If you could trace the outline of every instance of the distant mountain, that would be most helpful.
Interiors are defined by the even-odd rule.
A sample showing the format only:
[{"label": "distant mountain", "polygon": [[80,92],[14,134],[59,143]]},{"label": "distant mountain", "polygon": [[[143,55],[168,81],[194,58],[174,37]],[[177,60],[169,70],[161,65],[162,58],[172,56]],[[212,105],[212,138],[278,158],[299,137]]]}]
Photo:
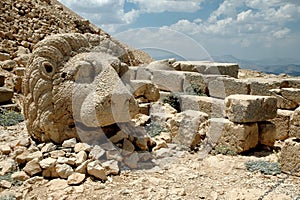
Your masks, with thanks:
[{"label": "distant mountain", "polygon": [[[231,55],[223,55],[221,56],[211,56],[211,58],[207,58],[201,59],[199,60],[211,60],[211,59],[215,62],[235,63],[239,64],[240,68],[254,70],[259,71],[270,74],[287,74],[293,76],[300,76],[300,60],[289,58],[280,58],[255,60],[245,60],[237,58]],[[154,56],[154,59],[158,60],[170,58],[174,58],[177,60],[185,60],[185,59],[177,55],[169,54],[164,53],[166,52],[160,52],[162,53],[158,56]],[[149,54],[151,54],[150,51]]]},{"label": "distant mountain", "polygon": [[[223,62],[238,63],[240,67],[240,68],[249,69],[260,71],[265,73],[278,74],[286,74],[294,76],[300,76],[300,66],[300,62],[296,59],[282,58],[284,59],[267,59],[254,61],[246,60],[239,59],[231,55],[225,55],[223,56],[212,56],[213,60],[216,62]],[[295,64],[290,64],[294,62]]]}]

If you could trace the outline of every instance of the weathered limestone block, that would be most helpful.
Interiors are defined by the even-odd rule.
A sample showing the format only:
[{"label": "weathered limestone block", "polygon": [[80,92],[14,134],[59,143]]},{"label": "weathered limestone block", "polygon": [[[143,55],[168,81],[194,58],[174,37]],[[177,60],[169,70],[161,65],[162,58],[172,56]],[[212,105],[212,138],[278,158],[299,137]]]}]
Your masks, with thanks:
[{"label": "weathered limestone block", "polygon": [[175,143],[184,145],[193,149],[194,149],[196,145],[200,142],[199,139],[201,138],[195,138],[197,133],[198,133],[199,125],[207,120],[208,120],[208,116],[206,113],[198,111],[191,110],[187,110],[177,114],[176,115],[170,122],[171,126],[172,140]]},{"label": "weathered limestone block", "polygon": [[269,121],[264,121],[266,122],[260,122],[258,123],[259,135],[259,143],[265,145],[272,147],[273,147],[275,142],[277,133],[276,126],[275,124]]},{"label": "weathered limestone block", "polygon": [[137,98],[141,98],[145,99],[146,102],[143,103],[145,103],[158,101],[160,97],[159,91],[156,85],[152,84],[152,82],[148,80],[132,80],[130,83],[132,90],[133,95],[137,100]]},{"label": "weathered limestone block", "polygon": [[207,114],[210,118],[214,117],[215,118],[220,118],[225,116],[225,107],[224,100],[214,98],[210,97],[202,96],[186,95],[182,95],[180,96],[181,102],[181,109],[182,111],[189,110],[194,110],[203,112]]},{"label": "weathered limestone block", "polygon": [[[87,36],[82,34],[62,34],[50,36],[38,43],[33,50],[32,58],[28,64],[23,86],[24,96],[24,115],[26,120],[28,132],[36,139],[42,141],[52,141],[56,143],[62,143],[65,139],[74,138],[80,139],[75,126],[79,124],[83,127],[97,128],[120,122],[125,122],[130,121],[135,114],[139,112],[137,103],[120,78],[128,70],[128,66],[123,65],[117,57],[112,56],[120,53],[120,48],[116,45],[108,45],[112,49],[105,49],[106,43],[99,46],[94,46],[90,44]],[[95,131],[90,133],[93,135],[98,133]]]},{"label": "weathered limestone block", "polygon": [[129,67],[129,69],[127,73],[131,74],[130,75],[130,80],[136,80],[136,78],[138,67]]},{"label": "weathered limestone block", "polygon": [[286,98],[281,94],[281,89],[274,89],[270,90],[271,93],[269,94],[277,98],[277,108],[282,109],[290,109],[288,110],[294,109],[298,107],[298,103],[297,103]]},{"label": "weathered limestone block", "polygon": [[136,78],[134,79],[139,80],[151,80],[152,78],[152,72],[151,70],[144,67],[138,67],[138,69],[136,71]]},{"label": "weathered limestone block", "polygon": [[183,92],[189,94],[206,94],[207,92],[207,83],[204,75],[194,72],[184,72],[185,77],[183,83]]},{"label": "weathered limestone block", "polygon": [[298,104],[299,106],[300,102],[300,89],[294,88],[281,88],[281,95],[287,99]]},{"label": "weathered limestone block", "polygon": [[298,107],[294,112],[291,118],[290,124],[291,122],[289,137],[295,137],[299,139],[300,137],[300,107]]},{"label": "weathered limestone block", "polygon": [[235,94],[249,94],[249,87],[247,83],[243,80],[236,79],[234,78],[224,77],[220,77],[215,80],[208,83],[210,84],[208,86],[209,94],[212,97],[220,98],[224,99],[228,96]]},{"label": "weathered limestone block", "polygon": [[294,112],[293,111],[285,110],[278,109],[277,112],[277,117],[270,120],[268,120],[274,124],[275,124],[276,128],[276,133],[275,140],[284,140],[288,138],[289,137],[290,121],[291,117]]},{"label": "weathered limestone block", "polygon": [[212,147],[219,145],[227,146],[235,152],[240,153],[248,150],[255,147],[258,143],[259,136],[257,123],[240,124],[232,122],[227,119],[221,118],[212,118],[207,121],[207,123],[202,124],[199,131],[200,136],[206,135],[206,138],[203,143],[207,146]]},{"label": "weathered limestone block", "polygon": [[166,71],[160,70],[154,70],[156,71],[152,71],[153,75],[152,82],[157,85],[157,86],[160,90],[174,92],[183,92],[183,83],[185,76],[182,72],[176,71],[170,71],[164,70]]},{"label": "weathered limestone block", "polygon": [[278,89],[282,86],[283,82],[282,84],[283,81],[279,79],[271,79],[255,78],[251,78],[247,80],[250,87],[250,94],[253,95],[257,95],[270,96],[271,94],[270,90],[273,89]]},{"label": "weathered limestone block", "polygon": [[170,58],[172,59],[167,59],[154,61],[150,63],[146,66],[147,69],[156,70],[169,70],[173,71],[175,70],[173,66],[171,65],[177,60]]},{"label": "weathered limestone block", "polygon": [[283,80],[283,84],[282,88],[295,88],[300,89],[300,79],[299,77],[295,77],[293,78],[287,78]]},{"label": "weathered limestone block", "polygon": [[212,74],[227,75],[231,77],[237,78],[238,76],[238,71],[239,67],[237,64],[233,63],[218,63],[206,61],[179,61],[177,62],[176,62],[172,65],[176,66],[177,70],[179,69],[182,71],[188,71],[197,72],[203,74]]},{"label": "weathered limestone block", "polygon": [[225,99],[226,109],[226,114],[230,121],[240,123],[254,122],[265,121],[269,119],[275,118],[277,114],[277,99],[274,97],[266,96],[244,95],[231,95]]},{"label": "weathered limestone block", "polygon": [[280,162],[281,166],[281,170],[286,173],[293,173],[293,175],[298,176],[300,176],[300,158],[299,154],[300,150],[300,139],[292,138],[288,138],[290,139],[285,140],[284,144],[281,150]]},{"label": "weathered limestone block", "polygon": [[0,103],[6,102],[11,100],[14,94],[14,91],[5,87],[0,87]]}]

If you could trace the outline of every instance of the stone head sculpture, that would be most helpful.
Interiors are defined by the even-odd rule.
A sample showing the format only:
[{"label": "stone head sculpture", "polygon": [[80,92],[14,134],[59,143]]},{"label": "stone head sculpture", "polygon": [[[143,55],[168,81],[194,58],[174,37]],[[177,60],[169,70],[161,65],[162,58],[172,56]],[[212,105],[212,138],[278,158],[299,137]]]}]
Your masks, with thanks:
[{"label": "stone head sculpture", "polygon": [[98,35],[86,34],[62,34],[50,36],[37,44],[33,51],[33,55],[28,65],[23,85],[24,101],[24,114],[26,121],[29,134],[41,142],[52,141],[56,143],[60,143],[66,139],[74,137],[81,139],[76,129],[76,123],[87,129],[94,129],[110,125],[116,123],[129,121],[138,111],[138,107],[135,100],[124,84],[124,78],[128,67],[124,62],[128,61],[126,49],[107,38]]}]

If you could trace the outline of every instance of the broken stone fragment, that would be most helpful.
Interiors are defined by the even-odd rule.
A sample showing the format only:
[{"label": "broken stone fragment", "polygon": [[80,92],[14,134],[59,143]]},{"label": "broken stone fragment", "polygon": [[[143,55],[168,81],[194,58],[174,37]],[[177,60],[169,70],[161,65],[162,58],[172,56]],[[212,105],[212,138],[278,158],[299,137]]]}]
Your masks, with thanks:
[{"label": "broken stone fragment", "polygon": [[30,177],[23,171],[16,171],[18,172],[14,172],[11,176],[12,179],[22,181],[28,180]]},{"label": "broken stone fragment", "polygon": [[90,152],[92,148],[89,144],[85,143],[76,143],[74,147],[74,152],[77,153],[81,151]]},{"label": "broken stone fragment", "polygon": [[66,140],[62,143],[62,147],[67,148],[72,148],[76,145],[77,141],[76,143],[76,138],[73,138]]},{"label": "broken stone fragment", "polygon": [[105,150],[98,145],[95,145],[92,149],[90,153],[89,154],[89,158],[95,159],[97,160],[101,158],[101,157],[105,155]]},{"label": "broken stone fragment", "polygon": [[67,164],[57,164],[55,168],[56,168],[56,171],[61,178],[66,179],[74,172],[71,166]]},{"label": "broken stone fragment", "polygon": [[118,161],[114,160],[110,160],[103,162],[102,165],[105,169],[106,171],[106,175],[118,175],[120,171],[119,166],[119,165]]},{"label": "broken stone fragment", "polygon": [[10,146],[6,144],[2,144],[4,145],[0,145],[0,152],[6,155],[10,154],[11,150]]},{"label": "broken stone fragment", "polygon": [[36,158],[32,160],[27,163],[23,169],[29,176],[32,176],[41,172],[42,172],[42,170],[39,164],[39,159]]},{"label": "broken stone fragment", "polygon": [[96,161],[93,161],[89,163],[88,162],[87,169],[87,173],[99,179],[104,181],[107,180],[106,172],[104,168],[102,167],[100,161],[98,160],[94,160]]},{"label": "broken stone fragment", "polygon": [[68,177],[67,181],[68,185],[77,185],[81,184],[84,180],[85,178],[85,174],[80,173],[76,173],[76,172],[72,174]]}]

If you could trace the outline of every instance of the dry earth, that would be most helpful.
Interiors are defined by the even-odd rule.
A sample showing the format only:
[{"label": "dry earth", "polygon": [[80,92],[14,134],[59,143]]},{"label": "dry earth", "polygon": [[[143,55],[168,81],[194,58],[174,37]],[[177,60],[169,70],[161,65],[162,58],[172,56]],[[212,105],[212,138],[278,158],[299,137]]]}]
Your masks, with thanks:
[{"label": "dry earth", "polygon": [[[46,180],[39,176],[34,177],[25,181],[20,185],[13,186],[9,189],[0,189],[1,192],[0,199],[8,199],[9,195],[18,199],[119,199],[216,199],[249,199],[296,200],[300,200],[300,178],[294,175],[290,175],[282,173],[274,176],[270,175],[265,175],[260,172],[248,172],[245,166],[245,162],[252,160],[260,160],[277,162],[278,154],[271,151],[261,151],[253,152],[248,155],[229,156],[225,155],[207,155],[204,159],[200,159],[199,153],[192,153],[183,148],[169,143],[169,148],[163,148],[155,152],[154,167],[150,169],[128,170],[122,170],[120,175],[111,177],[104,183],[91,178],[87,178],[84,183],[78,186],[68,186],[67,181],[62,179]],[[9,144],[12,146],[29,140],[24,123],[18,125],[10,127],[0,127],[0,144]],[[1,155],[1,161],[7,160],[9,156]]]}]

